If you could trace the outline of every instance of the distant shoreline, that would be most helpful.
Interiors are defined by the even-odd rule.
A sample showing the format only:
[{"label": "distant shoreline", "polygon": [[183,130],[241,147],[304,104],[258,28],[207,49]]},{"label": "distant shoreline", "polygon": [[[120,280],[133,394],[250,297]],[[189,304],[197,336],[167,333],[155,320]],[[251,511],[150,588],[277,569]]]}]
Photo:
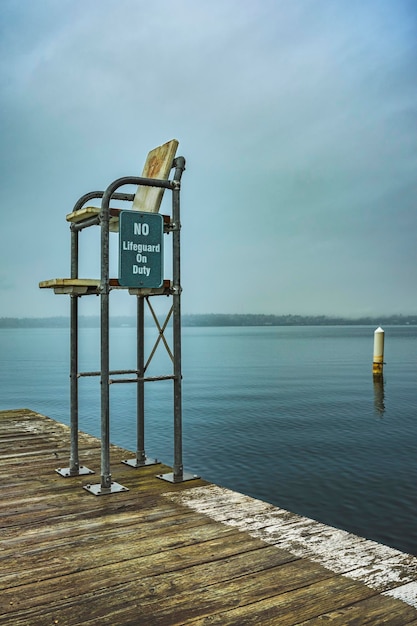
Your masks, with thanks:
[{"label": "distant shoreline", "polygon": [[[185,327],[233,327],[256,326],[344,326],[349,325],[353,326],[366,325],[417,325],[417,315],[397,315],[374,317],[344,318],[340,317],[319,315],[318,316],[252,314],[183,314],[181,324]],[[0,328],[69,328],[70,322],[69,317],[24,318],[6,317],[0,318]],[[111,327],[136,327],[136,321],[135,317],[115,316],[111,320]],[[100,321],[98,316],[80,316],[79,321],[80,327],[99,327]],[[152,321],[148,319],[149,325],[152,325]]]}]

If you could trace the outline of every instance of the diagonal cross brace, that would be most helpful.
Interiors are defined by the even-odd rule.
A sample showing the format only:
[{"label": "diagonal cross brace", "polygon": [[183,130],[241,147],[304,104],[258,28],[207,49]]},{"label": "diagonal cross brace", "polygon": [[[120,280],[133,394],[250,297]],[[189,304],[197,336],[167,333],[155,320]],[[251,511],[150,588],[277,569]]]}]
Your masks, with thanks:
[{"label": "diagonal cross brace", "polygon": [[162,340],[168,353],[170,357],[172,362],[174,362],[174,357],[164,335],[167,326],[173,312],[173,306],[171,306],[164,323],[162,327],[159,323],[158,319],[152,306],[149,300],[148,296],[145,298],[159,333],[153,348],[146,363],[144,367],[144,371],[145,373],[155,353],[160,341]]}]

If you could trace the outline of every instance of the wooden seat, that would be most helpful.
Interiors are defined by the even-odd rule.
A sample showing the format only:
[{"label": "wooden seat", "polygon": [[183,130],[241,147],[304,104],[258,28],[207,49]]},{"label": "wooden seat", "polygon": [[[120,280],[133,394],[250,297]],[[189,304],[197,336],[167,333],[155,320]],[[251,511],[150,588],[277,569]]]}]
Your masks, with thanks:
[{"label": "wooden seat", "polygon": [[[78,210],[66,215],[66,220],[72,223],[80,223],[92,217],[98,216],[100,212],[100,208],[92,206],[86,206]],[[121,209],[110,208],[109,231],[114,232],[119,232],[119,214]]]},{"label": "wooden seat", "polygon": [[[179,142],[174,139],[149,151],[142,173],[142,178],[168,179]],[[83,295],[100,294],[100,279],[70,278],[56,278],[39,282],[39,287],[53,289],[56,294]],[[148,212],[158,212],[163,198],[164,189],[155,187],[139,186],[133,200],[132,209]],[[67,221],[73,223],[81,223],[85,220],[99,215],[100,207],[87,206],[66,215]],[[169,295],[171,287],[170,280],[165,280],[161,288],[128,289],[132,295]],[[110,217],[109,230],[115,232],[119,231],[119,217],[120,209],[110,207]],[[109,284],[111,289],[122,288],[117,279],[110,279]],[[168,231],[170,221],[168,216],[164,216],[164,226]]]}]

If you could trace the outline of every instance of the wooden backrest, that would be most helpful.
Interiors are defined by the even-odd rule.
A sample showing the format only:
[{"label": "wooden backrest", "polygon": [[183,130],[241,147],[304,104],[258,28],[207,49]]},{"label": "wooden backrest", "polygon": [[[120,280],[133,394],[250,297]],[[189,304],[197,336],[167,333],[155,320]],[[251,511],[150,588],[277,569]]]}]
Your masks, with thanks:
[{"label": "wooden backrest", "polygon": [[[179,142],[175,139],[172,140],[150,151],[147,157],[141,176],[147,178],[168,179],[169,175]],[[143,186],[139,186],[134,199],[132,208],[136,210],[148,212],[158,212],[161,204],[164,191],[164,188],[159,188]]]}]

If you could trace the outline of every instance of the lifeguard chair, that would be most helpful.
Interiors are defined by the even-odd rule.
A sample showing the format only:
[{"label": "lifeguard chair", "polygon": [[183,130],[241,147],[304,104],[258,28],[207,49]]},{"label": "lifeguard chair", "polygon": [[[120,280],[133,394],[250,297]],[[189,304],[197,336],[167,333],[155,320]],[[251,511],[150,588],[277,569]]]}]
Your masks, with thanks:
[{"label": "lifeguard chair", "polygon": [[[174,448],[173,472],[157,476],[173,483],[198,478],[184,472],[182,460],[181,314],[180,247],[180,198],[181,180],[185,165],[184,157],[175,157],[179,141],[174,139],[149,152],[141,177],[123,177],[112,182],[105,191],[92,191],[82,196],[65,219],[70,223],[71,239],[71,278],[57,278],[40,282],[38,287],[53,289],[55,294],[68,294],[70,298],[70,421],[71,440],[69,467],[55,470],[63,477],[93,474],[92,470],[79,464],[78,433],[78,378],[84,376],[100,376],[101,386],[101,482],[97,484],[88,484],[83,487],[95,496],[128,490],[123,486],[113,481],[110,470],[110,385],[117,383],[135,383],[137,387],[137,435],[136,458],[124,461],[127,465],[138,468],[159,462],[146,456],[144,437],[144,382],[172,379],[173,384]],[[163,233],[172,235],[172,279],[161,279],[156,286],[129,277],[122,280],[109,277],[109,244],[110,232],[119,232],[122,219],[141,219],[143,224],[148,224],[148,214],[158,214],[165,189],[172,193],[172,216],[159,216]],[[109,345],[109,295],[113,289],[127,289],[129,293],[137,298],[137,367],[133,370],[110,370]],[[100,296],[100,325],[101,331],[100,372],[78,372],[78,298],[93,294]],[[79,278],[79,232],[93,226],[100,226],[101,278]],[[150,377],[146,375],[146,370],[161,339],[172,361],[172,374]],[[158,330],[158,337],[146,363],[144,357],[144,306],[146,300]],[[151,296],[172,296],[172,305],[164,322],[161,326],[150,301]],[[128,212],[109,206],[114,201],[126,201],[132,203]],[[172,351],[163,333],[172,316]],[[117,190],[127,185],[137,185],[136,194],[121,193]],[[101,207],[90,206],[89,202],[94,199],[101,199]],[[173,169],[173,180],[168,178]],[[156,244],[152,250],[158,251]]]}]

